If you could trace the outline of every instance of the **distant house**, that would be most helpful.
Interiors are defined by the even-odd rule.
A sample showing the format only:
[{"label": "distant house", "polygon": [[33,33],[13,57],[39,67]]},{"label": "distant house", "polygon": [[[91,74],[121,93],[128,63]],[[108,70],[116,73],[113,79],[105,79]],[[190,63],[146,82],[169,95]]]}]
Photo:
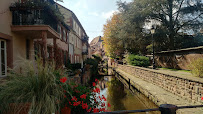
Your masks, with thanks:
[{"label": "distant house", "polygon": [[[64,66],[69,62],[66,60],[70,59],[72,63],[82,63],[86,59],[85,55],[88,55],[88,41],[88,37],[79,21],[72,11],[68,10],[64,7],[57,4],[52,0],[0,0],[0,45],[1,49],[0,54],[0,77],[3,77],[7,75],[7,68],[13,68],[15,67],[17,71],[21,70],[16,62],[21,58],[29,60],[35,60],[37,55],[42,58],[44,62],[50,60],[55,60],[58,66]],[[61,8],[66,9],[69,13],[61,11]],[[73,16],[70,19],[67,15]],[[61,15],[65,13],[64,18],[63,20],[63,15]]]},{"label": "distant house", "polygon": [[105,55],[104,50],[103,43],[102,42],[102,38],[103,37],[99,36],[95,38],[90,42],[90,46],[92,53],[92,55],[98,55],[102,57]]}]

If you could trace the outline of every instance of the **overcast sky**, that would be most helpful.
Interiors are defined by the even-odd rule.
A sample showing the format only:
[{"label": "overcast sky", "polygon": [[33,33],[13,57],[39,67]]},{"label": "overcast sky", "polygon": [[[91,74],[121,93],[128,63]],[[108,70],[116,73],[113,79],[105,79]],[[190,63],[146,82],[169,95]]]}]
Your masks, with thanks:
[{"label": "overcast sky", "polygon": [[[106,20],[112,16],[113,12],[115,12],[117,9],[116,1],[119,1],[117,0],[62,0],[65,2],[57,2],[69,9],[73,11],[81,23],[86,32],[89,37],[89,42],[94,38],[98,36],[103,36],[103,31],[102,33],[103,27],[103,26],[106,22]],[[121,0],[124,1],[129,2],[133,0]]]}]

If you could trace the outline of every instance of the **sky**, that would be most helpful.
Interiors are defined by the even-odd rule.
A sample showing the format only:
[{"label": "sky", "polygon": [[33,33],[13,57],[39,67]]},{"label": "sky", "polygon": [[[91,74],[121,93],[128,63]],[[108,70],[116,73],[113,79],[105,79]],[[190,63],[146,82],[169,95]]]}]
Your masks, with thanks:
[{"label": "sky", "polygon": [[[117,12],[117,6],[116,2],[119,0],[63,0],[63,2],[57,2],[60,4],[64,6],[74,12],[77,17],[82,25],[86,32],[89,37],[89,42],[91,42],[93,38],[97,37],[98,36],[103,36],[103,31],[102,33],[103,27],[103,26],[106,22],[108,18],[109,19],[116,10]],[[133,0],[121,0],[124,1],[129,2]]]}]

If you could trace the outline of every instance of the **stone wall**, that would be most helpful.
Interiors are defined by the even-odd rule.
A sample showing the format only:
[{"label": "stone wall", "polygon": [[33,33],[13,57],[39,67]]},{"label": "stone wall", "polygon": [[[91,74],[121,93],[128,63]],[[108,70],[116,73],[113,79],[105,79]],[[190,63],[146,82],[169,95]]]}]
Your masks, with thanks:
[{"label": "stone wall", "polygon": [[190,68],[190,66],[191,62],[199,58],[203,58],[203,48],[201,45],[200,47],[184,49],[180,50],[169,51],[157,53],[155,55],[156,65],[159,66],[168,68],[183,69],[189,70]]},{"label": "stone wall", "polygon": [[116,67],[123,71],[137,77],[153,84],[159,86],[164,89],[187,100],[191,102],[200,102],[203,94],[203,81],[196,81],[185,78],[160,73],[155,70],[139,67],[127,65],[120,65],[120,64]]}]

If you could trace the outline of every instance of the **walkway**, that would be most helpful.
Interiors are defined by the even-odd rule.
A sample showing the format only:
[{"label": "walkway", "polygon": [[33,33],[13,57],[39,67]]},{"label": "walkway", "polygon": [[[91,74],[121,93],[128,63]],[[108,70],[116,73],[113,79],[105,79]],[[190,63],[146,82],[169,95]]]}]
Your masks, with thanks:
[{"label": "walkway", "polygon": [[[117,68],[116,70],[120,75],[128,77],[131,80],[136,80],[136,82],[134,81],[132,82],[135,87],[141,92],[147,96],[155,103],[158,105],[163,104],[173,104],[179,106],[193,105],[197,105],[198,104],[191,103],[184,99],[169,92],[158,86],[152,84],[136,77],[125,72],[120,69]],[[177,114],[203,114],[203,110],[202,108],[199,108],[195,109],[185,109],[179,110],[178,109]],[[164,72],[162,71],[160,70],[160,72]]]}]

